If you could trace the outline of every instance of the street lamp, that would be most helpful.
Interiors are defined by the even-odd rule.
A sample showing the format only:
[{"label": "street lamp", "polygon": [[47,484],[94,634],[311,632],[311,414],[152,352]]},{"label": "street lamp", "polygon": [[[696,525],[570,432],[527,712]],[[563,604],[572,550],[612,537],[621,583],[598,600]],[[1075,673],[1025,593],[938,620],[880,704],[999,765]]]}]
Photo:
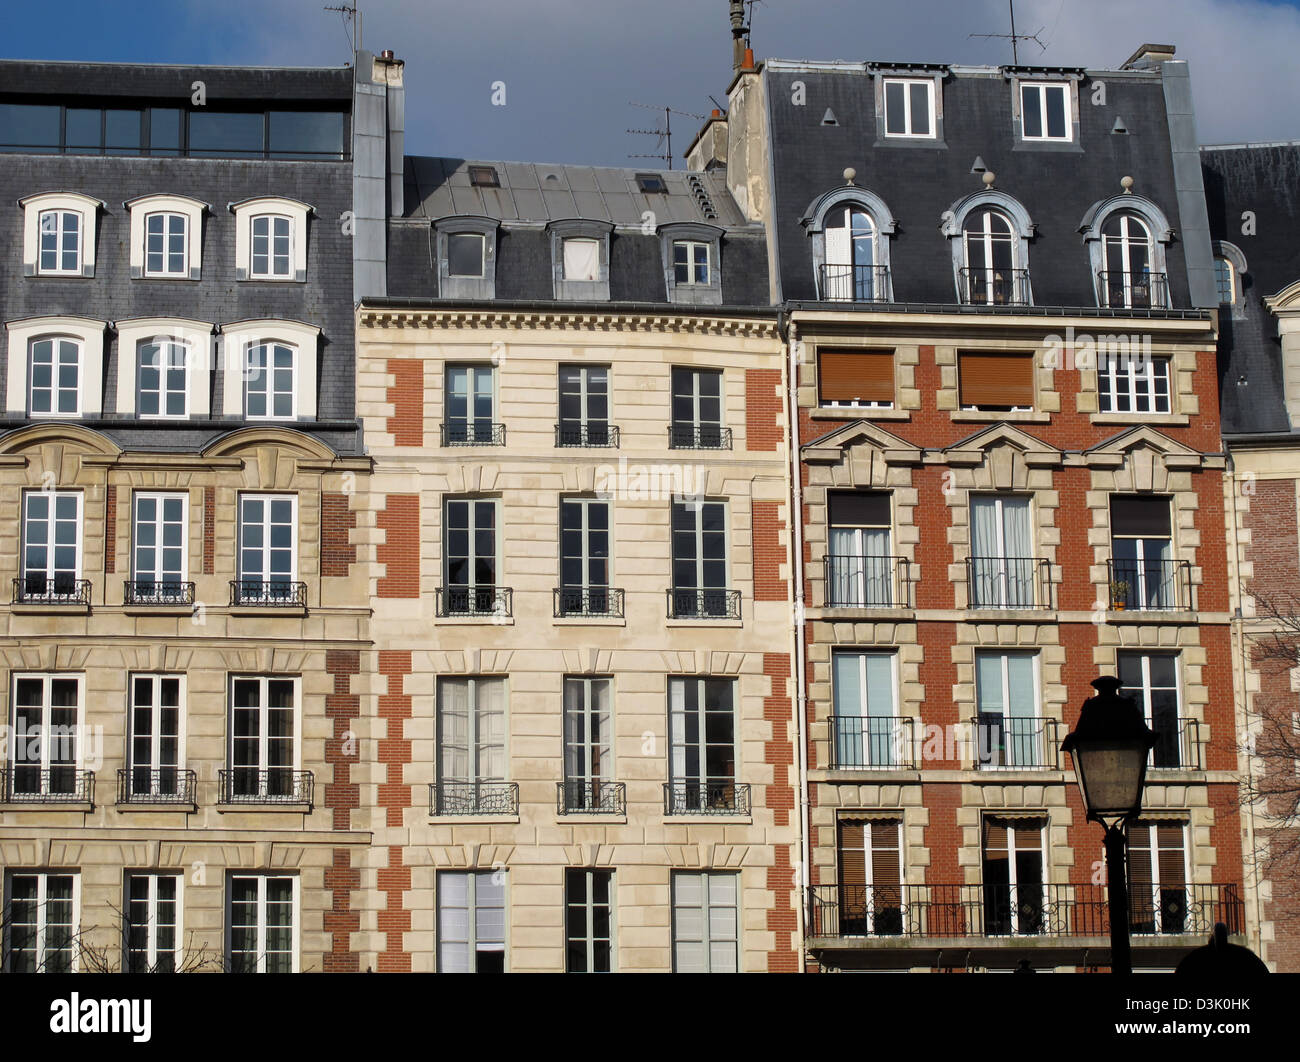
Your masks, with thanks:
[{"label": "street lamp", "polygon": [[1065,739],[1061,750],[1070,754],[1073,761],[1088,821],[1099,821],[1105,828],[1111,943],[1111,966],[1114,973],[1132,973],[1129,933],[1129,908],[1126,879],[1126,821],[1140,812],[1147,760],[1156,738],[1145,723],[1141,710],[1133,700],[1119,695],[1120,680],[1104,676],[1091,681],[1098,694],[1084,702],[1076,728]]}]

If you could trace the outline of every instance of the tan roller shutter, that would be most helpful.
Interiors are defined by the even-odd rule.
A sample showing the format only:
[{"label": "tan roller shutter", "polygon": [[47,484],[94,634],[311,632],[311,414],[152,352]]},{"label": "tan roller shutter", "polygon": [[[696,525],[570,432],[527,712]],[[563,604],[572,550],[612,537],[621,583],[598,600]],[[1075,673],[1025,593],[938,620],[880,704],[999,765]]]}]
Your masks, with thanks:
[{"label": "tan roller shutter", "polygon": [[[865,840],[865,828],[867,824],[861,821],[846,821],[839,823],[840,869],[840,881],[842,887],[859,890],[866,886]],[[860,890],[856,895],[860,898]]]},{"label": "tan roller shutter", "polygon": [[893,355],[891,351],[823,351],[818,354],[818,370],[820,395],[823,402],[894,403],[894,380]]},{"label": "tan roller shutter", "polygon": [[901,902],[901,871],[899,855],[899,822],[872,822],[872,873],[877,911],[899,906]]},{"label": "tan roller shutter", "polygon": [[961,407],[996,408],[1018,407],[1032,409],[1035,404],[1034,371],[1034,355],[975,353],[959,353],[959,403]]}]

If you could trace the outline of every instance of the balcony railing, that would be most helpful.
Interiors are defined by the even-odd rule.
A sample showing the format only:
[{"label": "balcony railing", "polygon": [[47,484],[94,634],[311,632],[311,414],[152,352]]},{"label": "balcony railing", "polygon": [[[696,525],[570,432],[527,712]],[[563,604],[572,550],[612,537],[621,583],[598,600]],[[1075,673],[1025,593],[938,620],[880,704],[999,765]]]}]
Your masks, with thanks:
[{"label": "balcony railing", "polygon": [[0,798],[4,803],[25,804],[94,804],[94,771],[79,770],[73,765],[42,766],[34,764],[13,763],[7,769],[0,769]]},{"label": "balcony railing", "polygon": [[863,303],[891,301],[889,267],[880,265],[822,264],[819,268],[819,294],[822,301],[842,301]]},{"label": "balcony railing", "polygon": [[307,602],[307,586],[305,582],[253,579],[244,578],[230,581],[230,606],[279,608],[286,607],[305,607]]},{"label": "balcony railing", "polygon": [[160,581],[148,579],[125,580],[124,587],[124,601],[125,605],[150,606],[175,606],[193,605],[195,598],[195,583],[186,581]]},{"label": "balcony railing", "polygon": [[741,594],[739,590],[706,588],[694,588],[690,589],[674,588],[667,591],[667,615],[669,619],[711,619],[715,618],[736,619],[741,618]]},{"label": "balcony railing", "polygon": [[[1028,937],[1088,937],[1106,939],[1109,935],[1109,908],[1106,885],[1075,884],[1016,885],[940,884],[891,886],[823,885],[810,888],[809,905],[810,935],[824,940],[898,936],[915,938]],[[1224,922],[1232,934],[1244,933],[1244,904],[1236,884],[1194,884],[1153,887],[1133,886],[1130,897],[1130,931],[1136,936],[1203,936],[1211,933],[1216,922]]]},{"label": "balcony railing", "polygon": [[977,769],[1044,769],[1059,767],[1059,748],[1058,721],[1051,718],[1006,716],[996,713],[982,713],[971,721],[973,740],[973,761]]},{"label": "balcony railing", "polygon": [[150,768],[137,767],[118,770],[117,805],[196,805],[197,780],[196,771],[174,768]]},{"label": "balcony railing", "polygon": [[825,556],[826,607],[835,608],[911,608],[911,590],[910,561],[902,557],[870,555],[846,555],[839,554]]},{"label": "balcony railing", "polygon": [[1041,558],[997,557],[968,557],[966,563],[969,609],[1045,609],[1051,607],[1052,594],[1050,561]]},{"label": "balcony railing", "polygon": [[440,617],[487,617],[510,618],[512,614],[512,587],[495,586],[461,586],[441,587],[436,590],[436,614]]},{"label": "balcony railing", "polygon": [[1167,273],[1108,271],[1102,271],[1098,273],[1099,291],[1103,306],[1111,308],[1164,309],[1171,307]]},{"label": "balcony railing", "polygon": [[860,716],[830,716],[829,723],[832,740],[830,769],[915,769],[914,722],[911,718]]},{"label": "balcony railing", "polygon": [[673,424],[668,429],[670,449],[732,450],[733,446],[732,428],[717,425],[697,424]]},{"label": "balcony railing", "polygon": [[13,604],[71,605],[89,606],[91,595],[91,580],[64,578],[61,574],[51,578],[44,573],[29,573],[23,577],[13,580]]},{"label": "balcony railing", "polygon": [[1163,769],[1204,770],[1203,746],[1199,721],[1194,719],[1180,719],[1171,724],[1156,721],[1150,724],[1156,739],[1148,762],[1151,769],[1159,770]]},{"label": "balcony railing", "polygon": [[1025,269],[964,268],[960,270],[962,303],[973,305],[1029,305],[1029,271]]},{"label": "balcony railing", "polygon": [[1111,608],[1115,610],[1158,611],[1191,611],[1193,599],[1190,562],[1183,560],[1154,560],[1112,559],[1107,562]]},{"label": "balcony railing", "polygon": [[430,815],[517,815],[519,808],[518,783],[490,781],[478,782],[447,782],[430,784]]},{"label": "balcony railing", "polygon": [[663,785],[666,815],[750,814],[750,784],[724,780],[695,781],[670,782]]},{"label": "balcony railing", "polygon": [[555,446],[565,448],[620,448],[620,430],[618,426],[602,422],[568,423],[555,426]]},{"label": "balcony railing", "polygon": [[219,770],[219,803],[225,805],[251,805],[300,804],[309,806],[313,804],[314,781],[313,772],[280,767],[263,768],[249,767],[238,767]]},{"label": "balcony railing", "polygon": [[620,782],[610,782],[580,780],[557,782],[557,814],[593,814],[615,815],[624,814],[626,810],[625,784]]},{"label": "balcony railing", "polygon": [[625,595],[623,589],[604,587],[558,587],[553,592],[553,613],[556,618],[581,617],[623,618],[625,610]]},{"label": "balcony railing", "polygon": [[506,428],[503,423],[471,422],[442,423],[441,427],[441,445],[445,447],[466,446],[504,446],[506,441]]}]

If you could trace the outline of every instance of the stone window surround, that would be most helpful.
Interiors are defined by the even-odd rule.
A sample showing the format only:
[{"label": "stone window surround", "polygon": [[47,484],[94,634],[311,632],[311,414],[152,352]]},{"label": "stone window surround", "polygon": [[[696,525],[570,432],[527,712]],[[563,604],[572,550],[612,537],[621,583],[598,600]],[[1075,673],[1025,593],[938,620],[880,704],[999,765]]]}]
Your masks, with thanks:
[{"label": "stone window surround", "polygon": [[[129,262],[130,274],[133,279],[188,280],[199,280],[201,273],[203,214],[210,211],[209,205],[193,198],[179,194],[158,193],[138,197],[123,203],[130,216]],[[180,214],[186,218],[187,275],[146,273],[146,217],[155,213]]]},{"label": "stone window surround", "polygon": [[[802,348],[807,356],[801,365],[798,402],[801,409],[806,408],[813,419],[889,420],[907,421],[922,408],[921,393],[915,386],[917,367],[920,361],[920,344],[915,342],[897,342],[847,334],[842,336],[822,336],[804,339]],[[818,384],[818,354],[822,347],[839,351],[892,349],[894,357],[895,395],[892,407],[821,407]]]},{"label": "stone window surround", "polygon": [[1231,315],[1233,319],[1244,319],[1245,313],[1244,277],[1248,272],[1248,264],[1244,253],[1238,245],[1225,240],[1214,240],[1212,244],[1213,256],[1224,258],[1230,263],[1233,269],[1234,298],[1231,307]]},{"label": "stone window surround", "polygon": [[213,324],[185,319],[160,317],[131,319],[115,322],[117,334],[117,397],[115,413],[131,416],[137,415],[139,368],[138,350],[141,343],[157,338],[180,341],[187,348],[186,417],[208,417],[210,413],[212,333]]},{"label": "stone window surround", "polygon": [[[614,226],[608,222],[590,219],[564,219],[551,221],[546,227],[550,238],[554,295],[558,301],[607,301],[609,297],[610,241]],[[595,281],[570,280],[564,279],[564,241],[569,238],[596,239],[599,250],[599,275]]]},{"label": "stone window surround", "polygon": [[[235,271],[237,280],[273,283],[304,283],[306,279],[308,231],[308,216],[316,212],[313,206],[296,200],[273,196],[261,196],[227,204],[236,221]],[[280,214],[290,217],[291,267],[289,277],[251,277],[252,238],[252,218],[265,214]]]},{"label": "stone window surround", "polygon": [[820,285],[821,267],[826,262],[825,239],[826,218],[832,209],[852,204],[859,206],[871,217],[875,230],[873,265],[885,268],[885,286],[880,301],[893,302],[892,272],[890,268],[890,245],[897,228],[897,223],[883,198],[866,188],[850,184],[826,192],[811,204],[800,221],[810,237],[815,282]]},{"label": "stone window surround", "polygon": [[[1032,72],[1026,68],[1004,68],[1004,75],[1009,83],[1011,91],[1012,125],[1015,142],[1013,151],[1039,150],[1076,152],[1081,153],[1079,88],[1083,75],[1082,71],[1052,71]],[[1070,110],[1069,139],[1026,139],[1023,132],[1021,85],[1040,84],[1065,85],[1067,92],[1067,99]]]},{"label": "stone window surround", "polygon": [[1002,190],[992,187],[986,187],[955,202],[941,216],[941,234],[949,239],[952,257],[955,298],[958,304],[963,304],[962,295],[961,270],[967,267],[963,235],[966,219],[976,210],[991,209],[1003,214],[1009,222],[1016,248],[1012,268],[1025,271],[1025,305],[1032,307],[1034,303],[1030,270],[1029,242],[1035,234],[1036,226],[1027,210],[1019,200]]},{"label": "stone window surround", "polygon": [[1167,274],[1166,248],[1175,235],[1163,211],[1152,201],[1129,190],[1094,203],[1085,214],[1078,227],[1089,253],[1089,261],[1098,307],[1105,307],[1099,274],[1106,269],[1102,232],[1105,222],[1113,215],[1119,213],[1132,213],[1146,225],[1152,237],[1150,273]]},{"label": "stone window surround", "polygon": [[[317,370],[320,328],[302,322],[271,319],[261,319],[229,323],[221,326],[222,342],[222,416],[244,419],[245,400],[244,389],[247,350],[262,343],[279,342],[295,350],[295,420],[314,419],[317,415]],[[272,423],[276,418],[257,418],[254,423]]]},{"label": "stone window surround", "polygon": [[[81,277],[94,277],[98,212],[107,208],[103,201],[76,192],[46,191],[22,198],[17,203],[24,212],[23,243],[23,276],[42,276],[39,267],[40,234],[39,221],[41,213],[50,210],[77,212],[82,218],[79,245]],[[55,273],[49,275],[67,278],[77,274]]]},{"label": "stone window surround", "polygon": [[28,371],[31,341],[47,336],[62,336],[75,340],[80,346],[78,417],[97,416],[101,413],[103,397],[101,384],[107,322],[76,316],[44,316],[7,322],[6,412],[26,416],[28,412]]},{"label": "stone window surround", "polygon": [[[866,68],[872,80],[875,111],[876,139],[872,147],[947,148],[944,138],[944,117],[943,82],[949,74],[949,67],[945,65],[894,66],[869,63]],[[903,136],[886,136],[885,92],[884,83],[887,79],[927,81],[932,83],[934,108],[933,121],[934,136],[929,137]]]}]

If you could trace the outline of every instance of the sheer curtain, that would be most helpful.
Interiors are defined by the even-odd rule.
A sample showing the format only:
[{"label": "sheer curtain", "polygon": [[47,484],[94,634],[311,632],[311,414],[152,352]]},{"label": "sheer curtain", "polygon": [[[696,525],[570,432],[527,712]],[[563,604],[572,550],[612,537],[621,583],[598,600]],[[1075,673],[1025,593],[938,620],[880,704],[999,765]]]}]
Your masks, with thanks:
[{"label": "sheer curtain", "polygon": [[1003,523],[1005,555],[1008,559],[1008,580],[1005,604],[1009,607],[1032,607],[1034,603],[1034,580],[1029,514],[1029,500],[1025,498],[1003,498]]},{"label": "sheer curtain", "polygon": [[972,571],[970,604],[974,607],[987,607],[997,604],[999,599],[997,593],[999,565],[997,561],[1002,555],[999,527],[998,499],[990,497],[975,497],[971,503],[971,557]]}]

